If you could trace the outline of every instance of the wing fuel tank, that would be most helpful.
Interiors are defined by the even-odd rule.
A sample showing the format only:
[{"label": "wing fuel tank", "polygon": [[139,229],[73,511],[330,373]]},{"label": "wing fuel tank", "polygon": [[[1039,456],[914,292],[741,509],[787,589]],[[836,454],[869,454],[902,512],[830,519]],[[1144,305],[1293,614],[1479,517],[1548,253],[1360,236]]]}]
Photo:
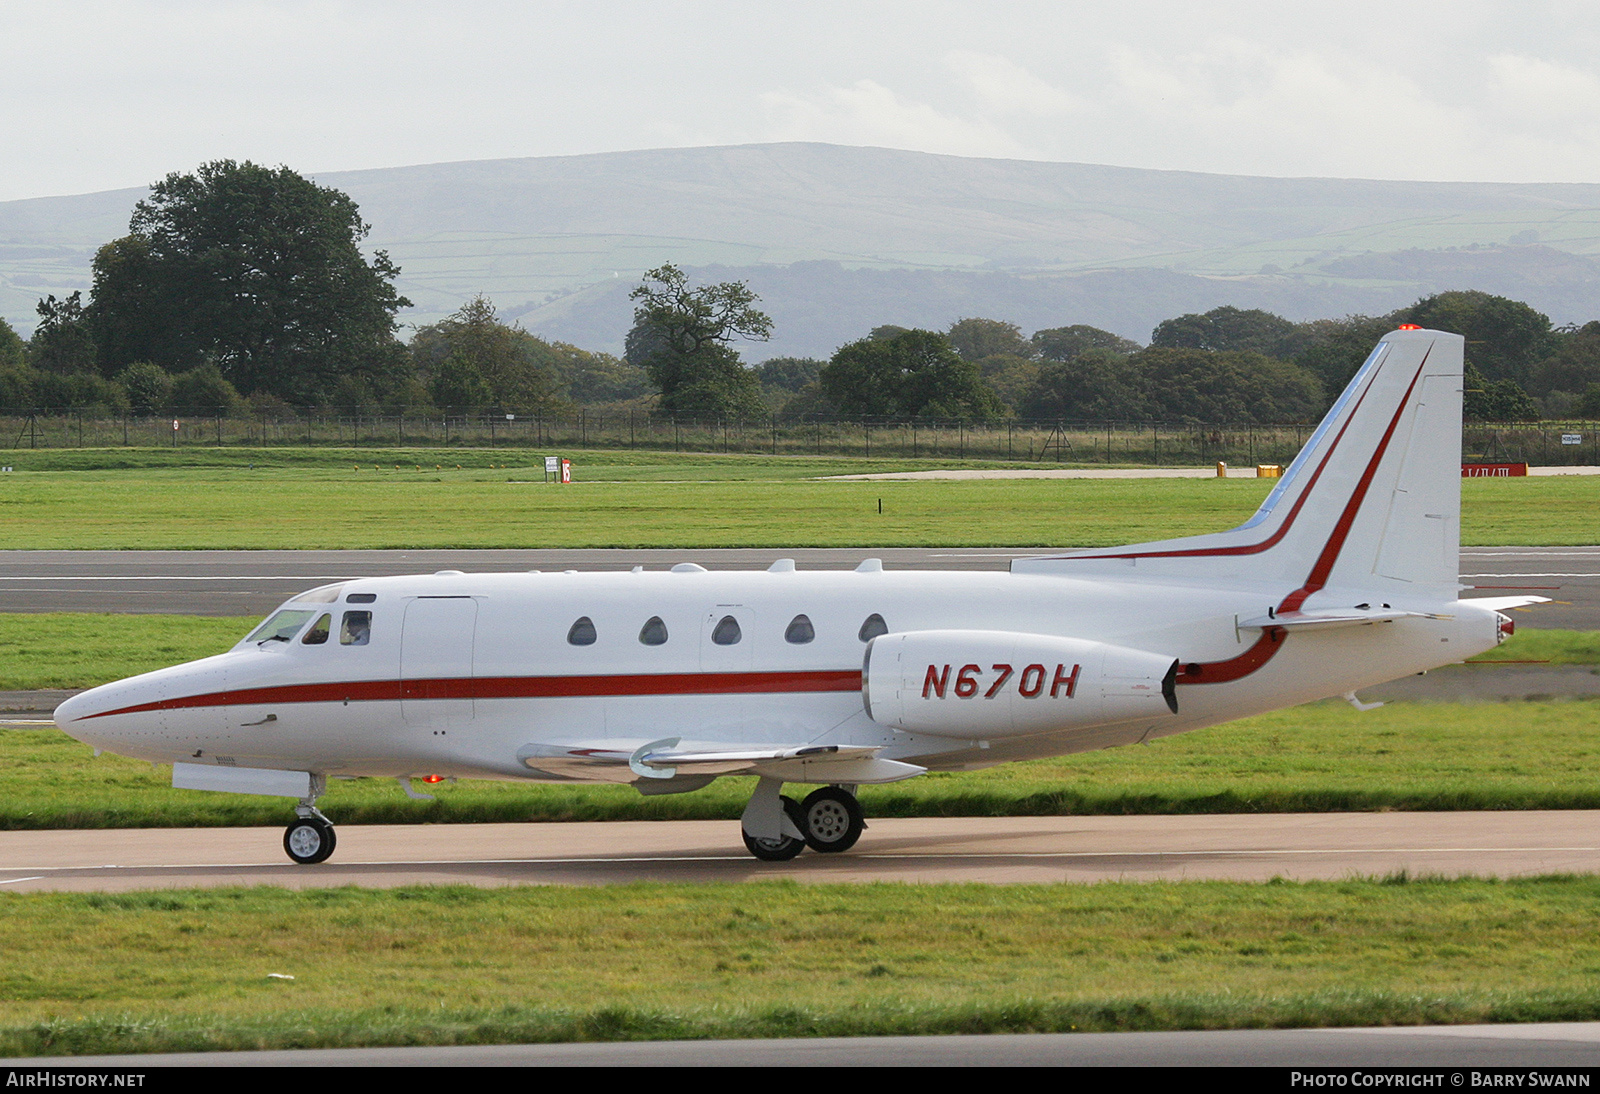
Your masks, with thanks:
[{"label": "wing fuel tank", "polygon": [[863,700],[868,716],[884,726],[938,736],[973,740],[1002,738],[1176,714],[1176,658],[1101,642],[1016,632],[968,630],[932,630],[880,636],[869,645],[863,666]]}]

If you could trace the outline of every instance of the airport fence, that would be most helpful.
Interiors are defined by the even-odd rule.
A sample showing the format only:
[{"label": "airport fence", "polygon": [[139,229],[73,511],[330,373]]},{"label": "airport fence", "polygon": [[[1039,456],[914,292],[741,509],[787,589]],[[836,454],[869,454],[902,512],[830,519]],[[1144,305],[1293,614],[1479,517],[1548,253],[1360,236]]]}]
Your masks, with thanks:
[{"label": "airport fence", "polygon": [[[108,417],[68,412],[0,415],[0,447],[11,449],[298,446],[353,448],[500,448],[538,453],[586,449],[636,449],[664,451],[994,461],[1205,466],[1221,461],[1240,466],[1290,462],[1315,427],[1311,424],[1204,424],[1139,421],[1005,420],[987,422],[858,420],[854,421],[694,420],[637,412],[558,415],[310,413],[298,416],[210,417]],[[1557,465],[1600,465],[1600,422],[1473,423],[1463,428],[1463,451],[1468,460]]]}]

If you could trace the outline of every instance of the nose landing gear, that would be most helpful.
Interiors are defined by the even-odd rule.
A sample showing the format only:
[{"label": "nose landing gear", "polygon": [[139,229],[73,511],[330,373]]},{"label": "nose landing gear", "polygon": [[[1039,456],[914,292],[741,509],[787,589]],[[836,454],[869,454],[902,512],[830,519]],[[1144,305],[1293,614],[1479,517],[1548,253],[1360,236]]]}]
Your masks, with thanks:
[{"label": "nose landing gear", "polygon": [[326,789],[326,777],[320,774],[312,774],[309,792],[296,806],[297,819],[286,828],[283,841],[284,848],[291,860],[300,865],[321,863],[331,856],[336,846],[336,835],[333,825],[316,807],[316,802]]},{"label": "nose landing gear", "polygon": [[286,853],[297,864],[306,865],[324,862],[336,848],[336,834],[332,825],[319,817],[299,818],[286,828],[283,843]]}]

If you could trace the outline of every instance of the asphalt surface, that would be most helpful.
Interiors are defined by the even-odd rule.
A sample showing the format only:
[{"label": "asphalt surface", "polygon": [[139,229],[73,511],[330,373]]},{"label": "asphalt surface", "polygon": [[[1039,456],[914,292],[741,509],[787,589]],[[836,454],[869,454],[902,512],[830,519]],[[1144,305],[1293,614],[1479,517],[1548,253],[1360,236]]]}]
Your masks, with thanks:
[{"label": "asphalt surface", "polygon": [[[1247,1066],[1281,1068],[1364,1068],[1364,1074],[1295,1083],[1286,1075],[1282,1085],[1382,1087],[1392,1085],[1474,1088],[1497,1084],[1493,1068],[1593,1068],[1600,1063],[1600,1023],[1541,1024],[1286,1030],[1256,1030],[905,1037],[807,1038],[772,1040],[422,1047],[15,1059],[4,1063],[14,1069],[114,1068],[134,1073],[177,1066],[230,1067],[285,1066],[595,1067],[1074,1066]],[[1385,1083],[1382,1068],[1431,1068],[1439,1077],[1415,1081],[1403,1074]],[[1507,1086],[1552,1085],[1553,1073],[1530,1075],[1526,1070]]]},{"label": "asphalt surface", "polygon": [[[361,576],[380,576],[454,569],[470,571],[553,570],[623,571],[637,564],[653,569],[691,560],[712,569],[764,568],[779,557],[792,557],[802,569],[849,569],[868,557],[881,558],[888,569],[1005,570],[1013,558],[1045,553],[1048,549],[1010,550],[995,548],[855,548],[827,549],[298,551],[0,551],[0,612],[79,611],[144,612],[208,615],[264,615],[293,595],[317,584]],[[1466,548],[1461,553],[1462,580],[1484,597],[1528,592],[1557,602],[1515,612],[1519,626],[1600,630],[1600,547]]]},{"label": "asphalt surface", "polygon": [[605,885],[641,882],[738,883],[779,880],[807,883],[1080,883],[1110,880],[1267,879],[1325,880],[1394,874],[1508,876],[1600,872],[1600,810],[1105,817],[874,818],[854,850],[840,854],[805,853],[788,863],[761,863],[743,850],[736,820],[432,825],[340,825],[334,858],[313,867],[288,862],[276,828],[0,831],[0,891],[100,891],[268,884],[296,888],[459,883],[487,887],[536,884]]}]

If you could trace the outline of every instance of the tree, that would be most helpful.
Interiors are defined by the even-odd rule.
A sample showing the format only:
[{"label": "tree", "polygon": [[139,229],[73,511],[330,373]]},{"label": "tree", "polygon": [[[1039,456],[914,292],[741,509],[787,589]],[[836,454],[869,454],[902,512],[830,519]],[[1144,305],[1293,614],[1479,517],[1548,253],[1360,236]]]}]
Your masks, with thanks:
[{"label": "tree", "polygon": [[850,417],[990,419],[1001,415],[1003,408],[997,396],[982,382],[977,366],[960,358],[943,334],[924,330],[912,330],[888,339],[868,337],[840,348],[820,374],[821,392],[840,413]]},{"label": "tree", "polygon": [[660,392],[660,408],[667,412],[703,418],[764,417],[767,413],[758,382],[730,344],[737,337],[763,341],[771,336],[772,320],[757,308],[758,297],[742,282],[731,282],[691,289],[684,272],[670,264],[648,272],[640,285],[629,294],[636,302],[633,327],[626,338],[625,358],[646,370]]},{"label": "tree", "polygon": [[1400,314],[1399,321],[1463,335],[1466,339],[1465,360],[1491,381],[1508,379],[1523,387],[1529,383],[1535,366],[1556,347],[1549,318],[1523,302],[1478,291],[1455,291],[1424,298]]},{"label": "tree", "polygon": [[1161,322],[1152,333],[1151,347],[1200,349],[1220,352],[1231,351],[1260,353],[1285,358],[1292,357],[1297,349],[1297,325],[1287,319],[1259,309],[1244,310],[1223,305],[1203,314],[1188,314]]},{"label": "tree", "polygon": [[1322,385],[1325,399],[1330,402],[1342,392],[1381,338],[1403,321],[1394,314],[1374,317],[1354,315],[1338,320],[1315,320],[1299,325],[1305,344],[1294,356],[1294,362],[1317,377]]},{"label": "tree", "polygon": [[1019,411],[1025,417],[1088,420],[1125,420],[1146,418],[1149,412],[1143,389],[1143,377],[1126,356],[1101,347],[1084,351],[1067,362],[1048,361],[1041,365],[1038,375],[1020,402]]},{"label": "tree", "polygon": [[27,360],[27,346],[6,321],[0,317],[0,409],[11,411],[28,409],[35,405],[35,393],[38,379],[37,372]]},{"label": "tree", "polygon": [[131,414],[146,416],[164,413],[170,404],[175,381],[165,370],[150,362],[135,362],[120,373],[117,378],[127,392]]},{"label": "tree", "polygon": [[1463,381],[1463,416],[1466,420],[1481,421],[1534,421],[1541,417],[1537,404],[1518,384],[1510,380],[1491,381],[1472,364],[1468,363],[1465,367]]},{"label": "tree", "polygon": [[1034,354],[1034,346],[1021,335],[1020,329],[1016,324],[984,318],[964,318],[954,323],[946,334],[951,345],[963,359],[976,363],[985,358],[1001,355],[1026,359]]},{"label": "tree", "polygon": [[1138,343],[1101,329],[1086,325],[1075,325],[1037,331],[1032,335],[1031,342],[1037,355],[1049,361],[1068,362],[1091,350],[1103,350],[1122,355],[1132,354],[1141,348]]},{"label": "tree", "polygon": [[1530,391],[1542,396],[1553,392],[1578,393],[1585,392],[1592,385],[1600,382],[1600,321],[1591,321],[1578,328],[1558,331],[1554,353],[1537,365],[1528,385]]},{"label": "tree", "polygon": [[93,371],[96,357],[95,343],[79,292],[75,292],[58,302],[53,294],[38,302],[37,311],[40,318],[30,344],[32,364],[48,373],[64,376]]},{"label": "tree", "polygon": [[305,403],[323,399],[343,376],[353,374],[384,388],[401,377],[406,357],[394,338],[396,310],[409,304],[393,287],[399,270],[381,250],[368,262],[358,246],[369,230],[352,199],[335,189],[320,187],[284,166],[274,169],[224,159],[201,166],[195,174],[170,174],[134,207],[129,236],[102,247],[95,259],[92,319],[103,340],[101,371],[111,375],[137,359],[149,360],[176,375],[211,361],[233,387]]},{"label": "tree", "polygon": [[1151,346],[1129,358],[1138,371],[1150,415],[1163,420],[1205,423],[1252,422],[1267,423],[1315,420],[1326,405],[1318,378],[1296,365],[1253,352],[1210,352],[1205,350]]},{"label": "tree", "polygon": [[480,295],[441,322],[419,330],[412,343],[411,354],[418,370],[428,377],[434,402],[440,406],[476,411],[491,406],[542,413],[556,408],[555,381],[548,363],[547,345],[519,327],[499,322],[493,302]]}]

